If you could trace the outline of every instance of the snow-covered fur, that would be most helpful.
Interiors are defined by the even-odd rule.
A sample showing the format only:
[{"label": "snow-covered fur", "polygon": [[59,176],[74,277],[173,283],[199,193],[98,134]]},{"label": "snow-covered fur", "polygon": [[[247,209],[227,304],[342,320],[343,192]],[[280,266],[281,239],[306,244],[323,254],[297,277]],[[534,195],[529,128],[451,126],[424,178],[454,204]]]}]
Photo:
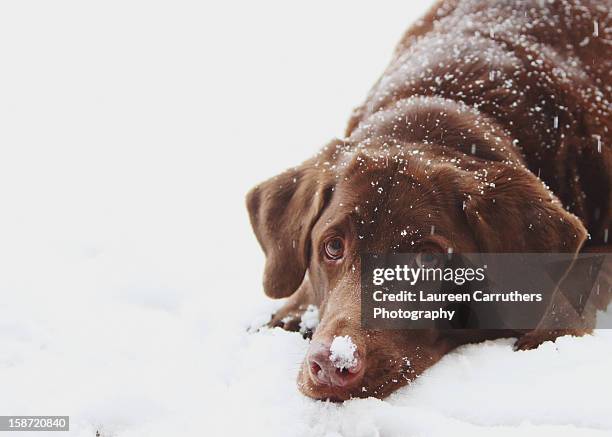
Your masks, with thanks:
[{"label": "snow-covered fur", "polygon": [[[610,111],[611,32],[609,2],[449,0],[440,2],[406,33],[386,71],[351,117],[345,138],[332,141],[313,158],[259,185],[249,193],[247,203],[254,231],[267,256],[264,278],[265,293],[273,297],[292,297],[272,320],[276,326],[289,314],[312,303],[319,308],[320,320],[313,337],[318,346],[348,335],[360,360],[360,376],[341,388],[317,383],[306,361],[297,384],[307,396],[340,400],[355,396],[384,396],[411,380],[458,345],[502,336],[522,335],[516,346],[527,349],[568,331],[505,332],[501,331],[464,331],[452,333],[435,331],[365,331],[360,324],[359,253],[431,250],[463,252],[577,252],[581,250],[605,250],[611,221],[612,129]],[[326,242],[340,238],[343,256],[330,260],[326,253]],[[591,328],[587,325],[571,333],[583,334]]]}]

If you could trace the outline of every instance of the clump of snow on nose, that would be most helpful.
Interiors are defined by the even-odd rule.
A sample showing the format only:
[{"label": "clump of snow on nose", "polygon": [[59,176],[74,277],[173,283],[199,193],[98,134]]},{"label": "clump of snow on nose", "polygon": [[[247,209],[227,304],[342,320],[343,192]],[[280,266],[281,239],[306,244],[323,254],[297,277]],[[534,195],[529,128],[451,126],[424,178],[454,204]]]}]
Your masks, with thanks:
[{"label": "clump of snow on nose", "polygon": [[300,333],[304,334],[308,332],[308,331],[312,331],[318,326],[319,322],[319,311],[317,306],[311,304],[307,307],[306,311],[302,314],[301,319],[299,326]]},{"label": "clump of snow on nose", "polygon": [[330,347],[330,354],[329,358],[336,368],[341,369],[347,369],[353,367],[358,363],[355,354],[357,347],[353,342],[350,336],[346,335],[347,336],[339,336],[334,338]]}]

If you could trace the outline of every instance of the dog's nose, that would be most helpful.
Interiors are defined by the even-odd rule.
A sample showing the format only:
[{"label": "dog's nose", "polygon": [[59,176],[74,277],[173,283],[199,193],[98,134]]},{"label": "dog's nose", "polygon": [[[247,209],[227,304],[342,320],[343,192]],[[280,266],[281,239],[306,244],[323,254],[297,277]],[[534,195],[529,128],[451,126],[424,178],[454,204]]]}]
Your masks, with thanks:
[{"label": "dog's nose", "polygon": [[332,343],[317,341],[312,341],[307,354],[307,363],[312,381],[319,385],[325,385],[333,387],[341,387],[345,388],[353,385],[361,380],[363,373],[363,362],[356,350],[343,351],[343,355],[332,353]]}]

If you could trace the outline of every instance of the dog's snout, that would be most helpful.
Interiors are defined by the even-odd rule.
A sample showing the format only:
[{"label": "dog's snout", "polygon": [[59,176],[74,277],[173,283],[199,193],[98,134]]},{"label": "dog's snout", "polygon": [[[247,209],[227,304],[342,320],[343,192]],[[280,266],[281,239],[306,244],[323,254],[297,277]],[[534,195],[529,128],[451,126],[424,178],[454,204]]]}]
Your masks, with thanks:
[{"label": "dog's snout", "polygon": [[337,362],[332,361],[331,343],[317,341],[313,341],[311,344],[307,354],[307,363],[311,379],[315,384],[341,388],[347,388],[359,382],[363,375],[363,361],[356,351],[350,365],[341,365]]}]

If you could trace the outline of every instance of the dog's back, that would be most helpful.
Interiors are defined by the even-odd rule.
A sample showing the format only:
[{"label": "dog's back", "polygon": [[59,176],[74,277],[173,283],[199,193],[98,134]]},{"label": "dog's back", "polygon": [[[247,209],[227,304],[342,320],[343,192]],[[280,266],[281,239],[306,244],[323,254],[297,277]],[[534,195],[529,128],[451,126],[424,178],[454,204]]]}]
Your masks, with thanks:
[{"label": "dog's back", "polygon": [[612,68],[612,31],[609,1],[547,0],[535,1],[445,0],[436,4],[425,17],[409,29],[398,46],[392,62],[371,91],[365,103],[356,110],[349,124],[347,137],[372,114],[413,96],[427,96],[459,102],[477,110],[497,124],[515,141],[517,153],[523,156],[524,164],[553,190],[566,208],[582,219],[591,235],[590,244],[606,244],[612,217],[611,203],[612,167],[612,123],[610,109],[612,82],[610,75]]}]

